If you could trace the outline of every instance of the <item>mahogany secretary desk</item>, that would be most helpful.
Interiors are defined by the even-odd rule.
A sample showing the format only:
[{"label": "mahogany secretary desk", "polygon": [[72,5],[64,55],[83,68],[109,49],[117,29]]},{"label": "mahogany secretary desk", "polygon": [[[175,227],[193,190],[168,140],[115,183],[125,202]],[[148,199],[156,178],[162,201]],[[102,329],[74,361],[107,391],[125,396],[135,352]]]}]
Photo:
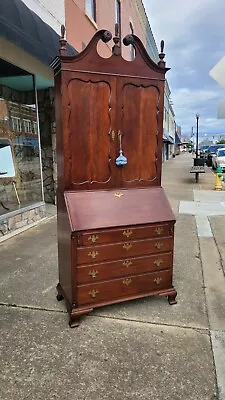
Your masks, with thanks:
[{"label": "mahogany secretary desk", "polygon": [[135,59],[131,62],[123,59],[121,55],[120,39],[116,32],[111,58],[103,58],[98,54],[97,47],[99,41],[108,42],[112,39],[111,33],[105,30],[97,32],[84,51],[75,56],[67,56],[63,28],[60,55],[53,63],[55,77],[58,186],[57,192],[59,280],[57,300],[65,299],[71,327],[78,326],[80,317],[97,307],[152,295],[168,296],[169,304],[175,304],[176,292],[172,283],[173,271],[174,217],[161,184],[164,87],[166,70],[162,43],[159,63],[155,64],[149,57],[139,38],[134,35],[127,35],[123,41],[124,45],[133,45],[135,49]]}]

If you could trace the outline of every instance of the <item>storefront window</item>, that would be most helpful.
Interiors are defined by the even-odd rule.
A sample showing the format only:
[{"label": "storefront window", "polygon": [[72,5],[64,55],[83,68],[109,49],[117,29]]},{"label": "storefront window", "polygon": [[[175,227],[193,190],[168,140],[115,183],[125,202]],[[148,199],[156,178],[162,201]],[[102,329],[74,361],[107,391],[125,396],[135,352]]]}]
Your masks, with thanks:
[{"label": "storefront window", "polygon": [[30,97],[32,105],[28,101],[18,102],[12,101],[4,98],[0,98],[0,215],[8,213],[39,202],[43,200],[42,191],[38,130],[36,107],[34,103],[35,96],[31,94],[28,96],[23,96],[10,87],[6,89],[7,94],[11,93],[13,101],[16,97],[26,98]]}]

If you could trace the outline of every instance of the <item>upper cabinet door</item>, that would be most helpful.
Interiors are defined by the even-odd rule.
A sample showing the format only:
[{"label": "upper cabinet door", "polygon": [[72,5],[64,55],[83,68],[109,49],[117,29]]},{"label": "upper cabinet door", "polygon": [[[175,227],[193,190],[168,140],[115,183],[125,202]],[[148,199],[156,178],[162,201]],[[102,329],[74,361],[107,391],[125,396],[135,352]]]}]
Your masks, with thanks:
[{"label": "upper cabinet door", "polygon": [[64,111],[66,115],[64,128],[66,131],[64,146],[67,154],[65,161],[67,163],[65,171],[68,171],[67,181],[70,189],[94,189],[99,187],[111,187],[113,178],[113,160],[115,156],[114,134],[113,129],[115,117],[115,101],[116,89],[115,78],[109,78],[92,74],[88,78],[86,74],[81,74],[77,73],[71,80],[71,73],[67,85],[67,96],[64,100]]},{"label": "upper cabinet door", "polygon": [[161,139],[159,121],[160,90],[158,86],[148,80],[134,80],[131,82],[127,79],[119,79],[117,89],[118,109],[118,125],[120,126],[122,147],[124,156],[127,158],[127,165],[121,168],[121,177],[122,181],[121,185],[125,187],[144,186],[155,185],[159,184],[159,173],[158,168],[159,164],[158,155],[161,146],[158,146]]},{"label": "upper cabinet door", "polygon": [[165,75],[168,70],[164,60],[164,41],[161,42],[161,51],[158,64],[151,60],[141,40],[135,35],[128,35],[122,40],[125,46],[132,45],[135,49],[135,57],[131,63],[122,58],[119,44],[119,39],[117,25],[111,57],[102,58],[98,51],[98,42],[108,43],[112,38],[112,34],[105,30],[98,30],[85,49],[75,56],[68,56],[65,49],[64,28],[62,32],[60,55],[52,63],[55,75],[56,97],[57,143],[58,189],[60,193],[65,190],[86,190],[156,186],[161,184],[162,135],[163,131],[163,108]]}]

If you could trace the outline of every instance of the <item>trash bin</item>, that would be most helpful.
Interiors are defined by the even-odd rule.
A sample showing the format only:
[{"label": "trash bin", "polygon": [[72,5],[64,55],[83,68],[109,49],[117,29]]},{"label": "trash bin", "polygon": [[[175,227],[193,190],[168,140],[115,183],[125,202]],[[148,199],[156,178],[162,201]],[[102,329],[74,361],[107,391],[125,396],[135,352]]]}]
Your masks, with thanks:
[{"label": "trash bin", "polygon": [[204,159],[200,158],[194,158],[194,166],[204,166]]}]

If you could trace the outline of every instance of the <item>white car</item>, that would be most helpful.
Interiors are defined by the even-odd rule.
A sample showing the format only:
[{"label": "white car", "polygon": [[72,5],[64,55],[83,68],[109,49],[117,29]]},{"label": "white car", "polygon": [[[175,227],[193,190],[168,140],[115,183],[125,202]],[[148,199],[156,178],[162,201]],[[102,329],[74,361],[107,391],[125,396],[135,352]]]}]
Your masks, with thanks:
[{"label": "white car", "polygon": [[212,161],[212,169],[215,169],[220,166],[222,169],[223,172],[225,169],[225,147],[217,150],[216,154],[213,156]]}]

